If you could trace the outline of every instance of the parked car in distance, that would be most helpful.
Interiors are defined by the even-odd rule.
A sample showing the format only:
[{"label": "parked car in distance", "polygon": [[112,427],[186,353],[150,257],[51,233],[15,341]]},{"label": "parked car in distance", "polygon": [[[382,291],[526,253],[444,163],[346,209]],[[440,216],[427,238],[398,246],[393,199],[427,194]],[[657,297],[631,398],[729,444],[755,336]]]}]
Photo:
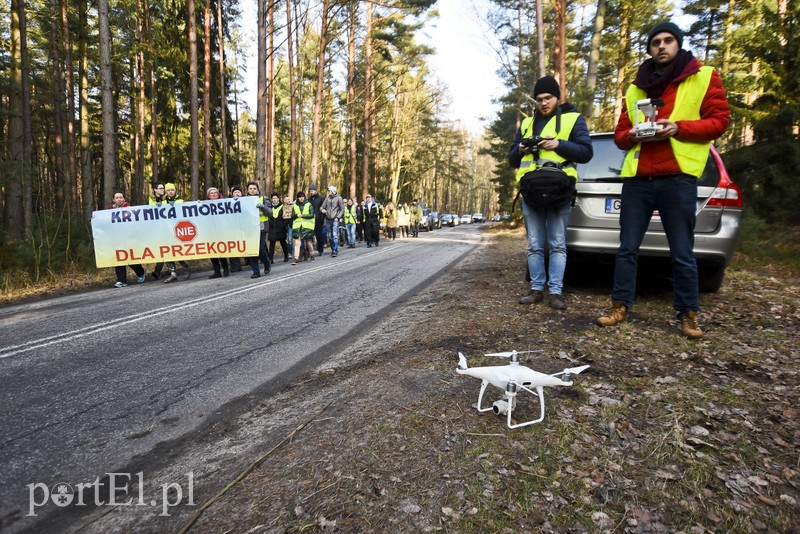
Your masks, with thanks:
[{"label": "parked car in distance", "polygon": [[433,212],[430,212],[430,225],[431,229],[437,229],[441,228],[441,223],[439,213],[435,211],[431,211]]},{"label": "parked car in distance", "polygon": [[460,220],[461,224],[469,224],[472,222],[472,218],[470,214],[466,214],[462,215]]},{"label": "parked car in distance", "polygon": [[497,214],[493,216],[491,220],[493,222],[497,222],[501,221],[501,217],[500,214]]},{"label": "parked car in distance", "polygon": [[486,222],[486,220],[482,213],[478,212],[477,212],[472,215],[472,222],[475,223],[482,223]]},{"label": "parked car in distance", "polygon": [[419,224],[419,229],[426,231],[431,231],[432,227],[431,226],[431,211],[427,208],[423,208],[423,214]]},{"label": "parked car in distance", "polygon": [[[578,164],[577,198],[568,224],[567,243],[569,254],[577,260],[584,256],[607,256],[612,262],[619,245],[619,219],[622,182],[620,175],[625,152],[615,146],[612,133],[592,134],[594,156],[588,164]],[[721,287],[726,269],[733,257],[737,242],[742,214],[742,190],[731,180],[716,149],[712,145],[706,168],[698,183],[698,190],[694,250],[698,265],[700,291],[715,292]],[[670,258],[669,248],[660,217],[655,212],[640,248],[640,258]]]},{"label": "parked car in distance", "polygon": [[458,214],[451,214],[453,218],[453,226],[457,226],[461,224],[460,217],[459,218]]},{"label": "parked car in distance", "polygon": [[440,219],[440,222],[442,226],[455,226],[454,219],[455,217],[451,214],[443,214]]}]

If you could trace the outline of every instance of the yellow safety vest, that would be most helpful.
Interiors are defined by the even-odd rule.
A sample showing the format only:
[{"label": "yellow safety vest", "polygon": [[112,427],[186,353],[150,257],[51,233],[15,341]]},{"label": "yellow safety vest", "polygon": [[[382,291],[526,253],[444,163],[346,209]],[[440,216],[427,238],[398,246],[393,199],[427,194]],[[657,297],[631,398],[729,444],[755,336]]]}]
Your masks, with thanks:
[{"label": "yellow safety vest", "polygon": [[303,218],[304,215],[311,215],[313,207],[310,201],[306,201],[301,208],[298,204],[294,204],[293,209],[294,212],[297,217],[294,220],[292,226],[293,230],[305,229],[314,230],[315,226],[315,219],[313,216],[309,218]]},{"label": "yellow safety vest", "polygon": [[[267,215],[263,210],[259,209],[259,221],[263,223],[268,221],[268,219]],[[258,203],[265,206],[265,208],[267,207],[265,203],[265,199],[263,195],[258,195]]]},{"label": "yellow safety vest", "polygon": [[269,206],[272,208],[273,218],[276,219],[280,219],[281,217],[282,212],[283,208],[283,204],[279,204],[277,207],[273,206]]},{"label": "yellow safety vest", "polygon": [[344,224],[356,224],[356,205],[349,206],[345,205],[344,214]]},{"label": "yellow safety vest", "polygon": [[[576,112],[567,112],[561,114],[561,130],[556,133],[556,127],[557,117],[554,115],[545,125],[539,135],[560,140],[568,140],[580,114]],[[562,163],[568,161],[554,151],[541,149],[539,151],[538,160],[534,159],[534,154],[527,154],[523,156],[516,177],[518,183],[526,173],[537,168],[541,167],[543,163],[550,161],[558,163]],[[533,133],[533,128],[534,116],[524,119],[520,128],[523,138],[529,138]],[[577,181],[578,175],[576,165],[565,165],[562,170],[567,174]]]},{"label": "yellow safety vest", "polygon": [[[686,78],[679,84],[675,99],[673,110],[668,119],[673,122],[684,120],[701,120],[700,108],[708,88],[714,68],[709,66],[704,66],[696,73]],[[710,141],[698,142],[685,142],[672,137],[669,139],[673,153],[681,171],[686,174],[700,178],[705,168],[709,154]],[[646,92],[632,84],[628,89],[626,95],[626,105],[631,124],[635,124],[637,111],[640,115],[639,122],[645,120],[643,114],[636,109],[636,102],[647,97]],[[621,172],[621,177],[632,177],[636,175],[638,167],[641,143],[638,143],[627,152]]]}]

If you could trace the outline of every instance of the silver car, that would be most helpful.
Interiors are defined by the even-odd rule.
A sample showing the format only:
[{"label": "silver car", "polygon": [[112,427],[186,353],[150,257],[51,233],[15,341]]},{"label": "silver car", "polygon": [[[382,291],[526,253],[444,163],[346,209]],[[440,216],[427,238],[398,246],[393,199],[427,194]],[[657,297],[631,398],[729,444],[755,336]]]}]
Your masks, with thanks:
[{"label": "silver car", "polygon": [[[577,186],[577,197],[568,226],[567,245],[570,254],[578,258],[584,255],[606,256],[612,261],[619,247],[619,215],[622,180],[619,176],[625,153],[614,144],[612,133],[592,134],[594,155],[590,163],[578,165],[579,182]],[[742,214],[742,194],[740,188],[732,182],[717,151],[712,147],[707,166],[698,184],[697,213],[694,250],[698,262],[700,291],[716,292],[721,286],[726,268],[733,258],[737,242]],[[669,248],[658,213],[654,214],[640,249],[640,258],[655,257],[669,258]]]}]

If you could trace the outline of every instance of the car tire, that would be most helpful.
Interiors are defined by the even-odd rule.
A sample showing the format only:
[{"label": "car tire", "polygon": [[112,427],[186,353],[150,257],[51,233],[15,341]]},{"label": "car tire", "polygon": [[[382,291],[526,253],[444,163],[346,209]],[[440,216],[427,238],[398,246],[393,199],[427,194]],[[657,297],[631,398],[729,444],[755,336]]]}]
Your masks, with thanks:
[{"label": "car tire", "polygon": [[698,266],[698,283],[700,292],[709,293],[714,293],[718,292],[722,285],[725,273],[725,266]]}]

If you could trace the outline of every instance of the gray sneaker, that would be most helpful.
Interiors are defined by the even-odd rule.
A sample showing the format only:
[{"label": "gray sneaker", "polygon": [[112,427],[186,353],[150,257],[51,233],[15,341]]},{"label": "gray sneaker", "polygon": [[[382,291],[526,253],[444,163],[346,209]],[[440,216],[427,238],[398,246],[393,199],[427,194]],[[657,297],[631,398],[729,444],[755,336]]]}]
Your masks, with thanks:
[{"label": "gray sneaker", "polygon": [[535,304],[541,302],[543,299],[543,292],[539,290],[530,290],[529,294],[519,300],[519,304]]}]

